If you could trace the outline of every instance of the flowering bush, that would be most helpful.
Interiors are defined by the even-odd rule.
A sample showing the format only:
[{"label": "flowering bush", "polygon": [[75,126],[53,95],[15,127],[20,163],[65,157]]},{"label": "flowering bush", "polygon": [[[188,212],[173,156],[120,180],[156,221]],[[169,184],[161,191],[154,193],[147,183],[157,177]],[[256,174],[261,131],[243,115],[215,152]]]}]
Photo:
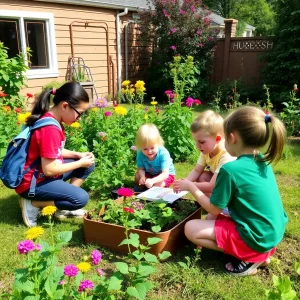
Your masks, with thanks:
[{"label": "flowering bush", "polygon": [[[50,244],[39,239],[44,233],[43,227],[32,227],[25,233],[28,240],[21,241],[17,247],[20,254],[25,257],[24,268],[15,270],[15,278],[11,293],[1,295],[10,299],[99,299],[124,299],[130,297],[137,299],[145,299],[147,291],[153,288],[153,284],[148,279],[149,275],[155,272],[154,265],[159,262],[157,257],[147,252],[150,246],[159,242],[160,238],[148,238],[147,245],[140,245],[138,234],[132,234],[128,235],[128,231],[125,239],[121,244],[132,245],[138,249],[130,253],[130,258],[136,259],[128,265],[125,261],[119,262],[114,262],[116,269],[109,277],[106,273],[99,265],[102,261],[102,254],[98,249],[93,250],[89,256],[85,256],[81,262],[77,264],[64,264],[58,260],[57,253],[71,240],[72,232],[61,232],[54,236],[52,232],[53,227],[52,216],[56,209],[54,206],[49,206],[43,209],[42,214],[49,217],[50,237],[52,243]],[[159,259],[165,259],[171,254],[164,252],[159,255]]]},{"label": "flowering bush", "polygon": [[194,81],[199,85],[194,85],[191,95],[198,96],[199,90],[207,85],[208,78],[208,74],[210,70],[210,63],[213,56],[213,50],[216,40],[217,32],[211,28],[211,20],[209,17],[210,12],[202,4],[201,0],[170,1],[160,0],[151,0],[149,3],[149,9],[139,11],[140,18],[139,23],[139,27],[141,34],[140,38],[148,45],[152,41],[154,45],[151,55],[152,55],[151,65],[146,74],[149,74],[148,83],[151,88],[161,90],[170,82],[170,74],[168,71],[169,65],[172,61],[175,55],[186,56],[190,55],[196,58],[195,66],[198,71]]},{"label": "flowering bush", "polygon": [[[90,212],[90,217],[94,220],[104,221],[103,222],[125,226],[132,228],[148,230],[156,233],[162,231],[166,231],[187,217],[198,208],[195,202],[186,200],[180,201],[176,201],[172,207],[162,200],[160,201],[148,202],[144,200],[136,199],[132,190],[122,188],[118,190],[119,196],[124,196],[123,201],[116,201],[112,200],[102,201],[98,205],[97,209]],[[99,215],[99,211],[103,213]]]}]

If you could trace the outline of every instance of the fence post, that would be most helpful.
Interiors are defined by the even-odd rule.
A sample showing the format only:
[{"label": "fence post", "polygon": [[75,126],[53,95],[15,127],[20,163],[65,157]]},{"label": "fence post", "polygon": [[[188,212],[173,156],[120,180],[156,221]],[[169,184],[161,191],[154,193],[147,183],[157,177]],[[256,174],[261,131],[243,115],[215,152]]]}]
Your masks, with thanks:
[{"label": "fence post", "polygon": [[231,37],[235,37],[236,27],[238,20],[232,19],[226,19],[224,20],[225,26],[225,35],[224,50],[223,65],[222,80],[225,81],[227,80],[228,76],[228,71],[229,59],[230,51]]}]

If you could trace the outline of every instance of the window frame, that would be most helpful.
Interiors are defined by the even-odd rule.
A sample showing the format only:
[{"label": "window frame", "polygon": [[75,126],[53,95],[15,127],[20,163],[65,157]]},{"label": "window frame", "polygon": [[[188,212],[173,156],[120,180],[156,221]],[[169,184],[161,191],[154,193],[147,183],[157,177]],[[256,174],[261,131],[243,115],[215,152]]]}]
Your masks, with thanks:
[{"label": "window frame", "polygon": [[[34,69],[26,70],[25,75],[28,79],[41,78],[46,78],[57,77],[59,76],[57,59],[56,42],[55,36],[54,17],[53,13],[46,13],[27,11],[4,10],[0,10],[0,16],[13,19],[18,19],[19,24],[20,36],[20,45],[22,53],[27,57],[26,46],[26,33],[25,28],[24,19],[37,20],[44,21],[46,25],[46,45],[48,53],[49,63],[49,68]],[[25,63],[28,65],[28,62]]]}]

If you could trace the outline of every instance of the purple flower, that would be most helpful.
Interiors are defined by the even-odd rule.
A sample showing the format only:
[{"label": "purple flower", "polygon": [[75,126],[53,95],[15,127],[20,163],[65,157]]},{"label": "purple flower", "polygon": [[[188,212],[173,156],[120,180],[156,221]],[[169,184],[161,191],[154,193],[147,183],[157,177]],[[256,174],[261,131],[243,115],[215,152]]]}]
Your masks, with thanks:
[{"label": "purple flower", "polygon": [[129,148],[133,151],[137,151],[137,147],[133,145],[134,146],[132,146]]},{"label": "purple flower", "polygon": [[35,245],[33,241],[31,240],[23,240],[25,241],[21,241],[18,245],[18,247],[17,247],[20,254],[26,254],[31,251],[35,250]]},{"label": "purple flower", "polygon": [[165,93],[166,95],[171,94],[174,92],[171,90],[166,90]]},{"label": "purple flower", "polygon": [[95,100],[95,105],[100,108],[106,108],[108,104],[107,101],[107,99],[103,97],[101,97]]},{"label": "purple flower", "polygon": [[102,256],[101,252],[97,250],[93,250],[91,254],[91,260],[93,265],[98,265],[102,258]]},{"label": "purple flower", "polygon": [[197,31],[197,35],[198,33],[200,35],[202,32],[202,30],[198,29]]},{"label": "purple flower", "polygon": [[98,267],[97,272],[100,276],[105,276],[106,273],[105,273],[103,269],[99,268]]},{"label": "purple flower", "polygon": [[104,111],[104,116],[108,117],[112,115],[112,112],[108,111],[106,111],[105,113]]},{"label": "purple flower", "polygon": [[170,101],[170,103],[174,103],[174,99],[170,99],[169,103]]},{"label": "purple flower", "polygon": [[40,244],[36,244],[35,246],[35,250],[40,251],[42,248]]},{"label": "purple flower", "polygon": [[66,265],[64,269],[64,273],[66,276],[73,277],[77,275],[78,273],[78,269],[75,265],[71,264],[67,265]]},{"label": "purple flower", "polygon": [[87,289],[93,289],[94,285],[92,284],[94,283],[89,280],[82,280],[80,283],[78,291],[81,292],[82,292]]},{"label": "purple flower", "polygon": [[133,208],[137,210],[141,210],[144,209],[144,204],[140,202],[136,201],[133,201],[132,204]]},{"label": "purple flower", "polygon": [[174,45],[173,44],[170,48],[175,51],[176,50],[176,46]]},{"label": "purple flower", "polygon": [[180,15],[182,15],[186,12],[185,11],[180,9],[180,13],[179,11]]},{"label": "purple flower", "polygon": [[176,28],[172,28],[171,31],[173,33],[174,33],[178,30]]}]

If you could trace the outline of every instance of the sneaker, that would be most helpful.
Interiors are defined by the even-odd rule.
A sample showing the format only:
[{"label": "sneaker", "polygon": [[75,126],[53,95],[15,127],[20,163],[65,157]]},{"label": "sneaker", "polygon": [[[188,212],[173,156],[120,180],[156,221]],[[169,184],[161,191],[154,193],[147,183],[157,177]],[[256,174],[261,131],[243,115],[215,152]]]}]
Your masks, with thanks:
[{"label": "sneaker", "polygon": [[88,211],[81,209],[77,209],[79,210],[68,211],[70,210],[60,210],[56,211],[54,216],[55,218],[61,220],[59,219],[72,218],[83,218],[83,217],[87,212]]},{"label": "sneaker", "polygon": [[19,198],[19,204],[21,208],[22,212],[22,217],[24,222],[27,227],[30,227],[37,226],[37,219],[40,215],[42,210],[33,206],[32,207],[31,201],[23,198]]}]

